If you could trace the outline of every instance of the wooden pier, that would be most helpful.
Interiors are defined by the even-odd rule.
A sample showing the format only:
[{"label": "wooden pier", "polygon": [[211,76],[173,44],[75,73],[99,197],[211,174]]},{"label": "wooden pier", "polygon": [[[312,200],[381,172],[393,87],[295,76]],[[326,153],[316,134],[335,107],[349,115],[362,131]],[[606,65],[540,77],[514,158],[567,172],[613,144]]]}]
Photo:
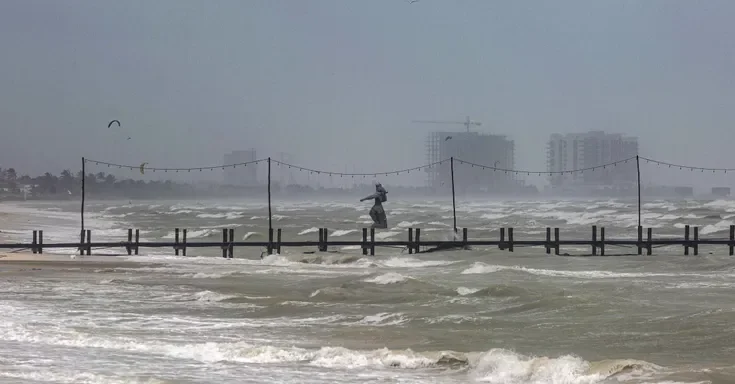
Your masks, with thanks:
[{"label": "wooden pier", "polygon": [[221,248],[222,258],[233,258],[235,247],[259,247],[267,249],[267,254],[280,253],[283,247],[313,247],[320,252],[327,252],[330,246],[359,246],[363,255],[375,255],[375,249],[379,247],[401,247],[410,254],[452,249],[461,250],[476,246],[494,246],[513,253],[516,247],[544,247],[546,254],[560,255],[563,246],[589,246],[592,256],[606,256],[607,246],[628,246],[637,247],[637,255],[653,255],[653,247],[670,246],[682,246],[684,255],[698,255],[700,245],[727,245],[730,256],[735,254],[735,225],[730,226],[728,238],[703,239],[699,237],[699,228],[687,225],[684,229],[683,238],[654,238],[652,228],[637,227],[637,238],[627,239],[606,239],[604,227],[591,226],[591,238],[574,240],[561,238],[559,228],[547,227],[545,239],[533,239],[523,240],[515,238],[513,228],[499,228],[499,237],[495,240],[486,239],[470,240],[467,228],[461,229],[461,239],[451,240],[422,240],[420,228],[408,228],[406,240],[394,240],[376,241],[374,228],[362,228],[362,240],[328,240],[328,228],[319,228],[318,240],[283,241],[281,229],[269,230],[268,241],[234,241],[234,228],[223,228],[221,241],[188,242],[186,229],[175,228],[173,241],[140,241],[139,229],[128,229],[127,241],[114,241],[92,242],[92,231],[88,229],[80,232],[80,242],[54,243],[44,243],[43,230],[33,230],[31,243],[8,243],[0,244],[0,249],[29,249],[34,253],[43,253],[43,249],[60,248],[75,248],[82,254],[91,255],[94,248],[124,248],[128,255],[138,255],[141,248],[172,248],[175,255],[186,256],[188,248]]}]

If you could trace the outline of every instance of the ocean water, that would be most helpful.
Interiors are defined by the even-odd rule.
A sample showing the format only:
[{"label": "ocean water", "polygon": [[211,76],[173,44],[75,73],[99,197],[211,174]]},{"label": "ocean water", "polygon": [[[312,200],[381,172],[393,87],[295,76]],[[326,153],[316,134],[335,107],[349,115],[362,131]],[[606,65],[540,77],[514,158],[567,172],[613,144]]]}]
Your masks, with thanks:
[{"label": "ocean water", "polygon": [[[123,249],[95,249],[96,256],[68,257],[69,262],[32,266],[0,265],[0,382],[15,383],[678,383],[735,383],[735,259],[722,247],[700,247],[700,256],[684,256],[681,247],[656,248],[653,256],[631,256],[635,248],[609,247],[607,257],[590,257],[586,247],[563,247],[564,256],[547,255],[539,247],[517,248],[514,254],[491,247],[411,255],[398,248],[378,248],[373,258],[352,247],[336,247],[321,253],[305,248],[284,248],[281,255],[262,255],[262,248],[236,248],[234,259],[221,259],[219,249],[189,249],[189,257],[174,256],[171,249],[141,249],[142,256],[121,255]],[[128,228],[140,228],[142,240],[172,239],[174,227],[189,228],[189,241],[219,240],[222,228],[235,228],[237,239],[266,239],[267,209],[260,201],[89,202],[85,221],[95,240],[125,240]],[[593,201],[463,201],[457,205],[458,226],[469,228],[470,237],[498,238],[498,228],[514,226],[516,239],[545,238],[545,226],[560,227],[562,238],[589,238],[592,224],[605,226],[607,238],[636,237],[636,201],[603,200]],[[274,227],[283,228],[284,239],[316,239],[319,226],[329,228],[331,238],[360,238],[360,227],[369,225],[369,205],[348,201],[282,202],[274,205]],[[654,228],[654,236],[683,236],[683,225],[699,225],[701,237],[725,238],[735,217],[735,203],[727,200],[710,201],[650,201],[643,206],[643,225]],[[45,242],[74,240],[79,227],[78,204],[39,203],[0,207],[15,217],[12,228],[1,227],[4,236],[29,241],[31,229],[44,229]],[[407,227],[422,227],[422,239],[451,238],[452,201],[387,202],[389,229],[376,231],[380,239],[405,239]],[[99,259],[107,262],[84,266],[74,263]],[[57,253],[71,255],[75,250],[61,250]]]}]

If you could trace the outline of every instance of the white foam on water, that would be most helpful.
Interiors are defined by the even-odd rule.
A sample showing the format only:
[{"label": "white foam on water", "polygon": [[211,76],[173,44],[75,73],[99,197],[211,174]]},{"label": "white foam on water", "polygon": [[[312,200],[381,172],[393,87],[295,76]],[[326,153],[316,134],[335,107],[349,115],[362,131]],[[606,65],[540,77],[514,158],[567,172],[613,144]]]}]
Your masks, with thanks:
[{"label": "white foam on water", "polygon": [[384,240],[401,234],[404,232],[399,232],[389,231],[387,232],[379,232],[375,234],[375,238],[379,240]]},{"label": "white foam on water", "polygon": [[363,280],[363,281],[376,284],[383,285],[394,284],[402,282],[407,281],[412,278],[394,272],[390,272],[384,274]]},{"label": "white foam on water", "polygon": [[394,326],[403,324],[408,322],[410,320],[406,318],[403,313],[391,313],[384,312],[373,315],[364,316],[358,323],[362,325],[381,326]]},{"label": "white foam on water", "polygon": [[424,223],[420,222],[421,221],[402,221],[397,224],[397,228],[409,228],[416,227]]},{"label": "white foam on water", "polygon": [[310,227],[312,228],[305,229],[298,233],[299,236],[306,235],[306,234],[315,233],[319,231],[319,228],[315,227]]},{"label": "white foam on water", "polygon": [[383,266],[387,267],[396,268],[416,268],[433,267],[450,265],[458,262],[459,261],[436,260],[421,260],[414,257],[395,257],[395,256],[384,260],[380,260],[378,263]]},{"label": "white foam on water", "polygon": [[464,296],[470,295],[480,291],[482,289],[480,288],[470,288],[459,286],[456,291],[459,295]]},{"label": "white foam on water", "polygon": [[242,240],[244,241],[247,240],[252,237],[259,236],[261,236],[262,235],[258,232],[254,232],[250,231],[252,232],[248,232],[243,236]]},{"label": "white foam on water", "polygon": [[357,232],[358,231],[354,229],[351,229],[347,230],[336,230],[332,232],[329,236],[332,237],[340,237],[353,233]]},{"label": "white foam on water", "polygon": [[722,220],[715,224],[710,224],[705,226],[700,230],[700,234],[704,235],[709,234],[726,231],[729,231],[729,227],[734,224],[733,221],[727,220]]}]

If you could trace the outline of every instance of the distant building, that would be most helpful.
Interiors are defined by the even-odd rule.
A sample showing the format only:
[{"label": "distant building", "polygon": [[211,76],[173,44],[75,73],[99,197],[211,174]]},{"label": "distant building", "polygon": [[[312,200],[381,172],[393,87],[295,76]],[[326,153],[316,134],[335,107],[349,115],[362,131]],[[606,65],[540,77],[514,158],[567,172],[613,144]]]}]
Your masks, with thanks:
[{"label": "distant building", "polygon": [[[453,157],[457,159],[481,165],[505,169],[514,169],[514,142],[501,135],[481,134],[477,132],[433,132],[429,134],[427,145],[427,159],[429,163],[435,163]],[[516,184],[515,175],[511,172],[495,171],[455,163],[454,171],[455,177],[455,189],[462,191],[506,191]],[[428,177],[426,186],[437,189],[444,189],[451,188],[451,170],[448,162],[441,166],[437,166],[426,169]]]},{"label": "distant building", "polygon": [[257,185],[257,164],[250,164],[246,166],[240,165],[235,167],[231,166],[227,167],[228,165],[239,164],[255,161],[256,159],[256,151],[252,149],[250,150],[244,150],[234,151],[228,154],[225,154],[223,158],[224,174],[224,183],[228,185],[245,186],[253,186]]},{"label": "distant building", "polygon": [[[626,137],[620,134],[608,134],[602,131],[592,131],[587,133],[557,134],[551,135],[547,148],[547,171],[552,172],[558,172],[598,167],[638,155],[638,139],[634,137]],[[606,186],[632,184],[637,183],[637,175],[635,161],[589,171],[560,174],[556,173],[549,176],[550,184],[554,187],[578,185],[597,186]]]}]

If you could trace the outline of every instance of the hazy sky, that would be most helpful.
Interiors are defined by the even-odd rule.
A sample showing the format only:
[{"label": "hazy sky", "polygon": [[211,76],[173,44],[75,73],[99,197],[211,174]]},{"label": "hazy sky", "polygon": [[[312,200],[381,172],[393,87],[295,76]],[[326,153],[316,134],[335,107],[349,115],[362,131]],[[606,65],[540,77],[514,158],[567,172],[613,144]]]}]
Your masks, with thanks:
[{"label": "hazy sky", "polygon": [[[256,147],[260,158],[288,151],[299,165],[337,170],[380,171],[424,164],[425,134],[438,126],[410,124],[413,119],[463,120],[466,115],[483,123],[481,131],[506,134],[516,141],[517,167],[545,170],[545,143],[550,134],[601,129],[640,137],[641,155],[697,165],[735,167],[735,25],[734,1],[558,1],[422,0],[412,5],[403,0],[182,1],[2,0],[0,8],[0,168],[14,166],[21,172],[39,173],[79,167],[81,156],[133,164],[148,161],[153,166],[194,166],[219,164],[225,151]],[[113,131],[106,128],[110,119],[119,119],[124,127]]]}]

